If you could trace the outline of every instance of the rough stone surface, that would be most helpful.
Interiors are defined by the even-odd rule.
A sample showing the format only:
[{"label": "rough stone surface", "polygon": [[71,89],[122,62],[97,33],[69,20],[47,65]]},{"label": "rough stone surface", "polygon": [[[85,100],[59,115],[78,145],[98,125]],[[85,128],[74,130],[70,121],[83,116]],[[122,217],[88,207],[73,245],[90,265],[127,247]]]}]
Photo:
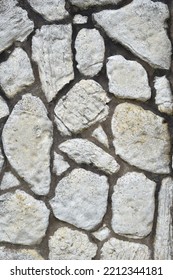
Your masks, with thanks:
[{"label": "rough stone surface", "polygon": [[73,19],[73,24],[86,24],[88,20],[88,17],[87,16],[83,16],[79,14],[76,14]]},{"label": "rough stone surface", "polygon": [[147,236],[151,232],[152,228],[154,215],[155,205],[155,198],[154,200],[156,183],[148,179],[144,174],[135,172],[130,172],[119,178],[114,188],[114,192],[112,196],[112,227],[115,233],[122,235],[128,236],[134,238],[141,238]]},{"label": "rough stone surface", "polygon": [[38,68],[43,90],[45,94],[48,101],[49,102],[55,97],[58,91],[59,91],[74,78],[73,66],[72,57],[71,43],[72,29],[70,24],[66,25],[48,25],[42,26],[41,30],[37,30],[35,35],[32,40],[32,57],[34,61],[38,63]]},{"label": "rough stone surface", "polygon": [[100,125],[93,131],[92,136],[93,137],[96,139],[106,147],[109,148],[109,145],[108,138],[101,125]]},{"label": "rough stone surface", "polygon": [[0,119],[1,119],[9,115],[9,110],[8,106],[3,98],[0,96]]},{"label": "rough stone surface", "polygon": [[43,195],[47,194],[49,190],[50,182],[50,150],[52,143],[52,125],[50,121],[47,116],[47,112],[45,107],[41,100],[37,97],[35,97],[30,94],[25,94],[22,98],[15,106],[4,127],[2,135],[3,144],[5,153],[9,161],[12,166],[24,180],[30,184],[32,189],[36,194]]},{"label": "rough stone surface", "polygon": [[108,189],[109,187],[106,176],[100,176],[94,173],[81,168],[73,170],[68,176],[63,178],[58,184],[55,192],[55,196],[50,202],[52,208],[55,216],[59,219],[67,222],[76,226],[76,227],[88,230],[92,229],[100,223],[106,211],[107,203]]},{"label": "rough stone surface", "polygon": [[123,56],[119,55],[117,55],[108,58],[107,69],[107,74],[109,81],[109,91],[115,95],[116,97],[123,98],[134,99],[142,101],[145,101],[151,98],[151,90],[149,86],[148,81],[147,73],[143,67],[138,63],[135,61],[126,60]]},{"label": "rough stone surface", "polygon": [[0,247],[0,260],[43,260],[42,256],[41,255],[37,253],[37,251],[29,249],[9,249],[4,247]]},{"label": "rough stone surface", "polygon": [[102,225],[104,226],[97,231],[92,234],[100,241],[102,241],[108,238],[109,238],[110,234],[110,232],[109,228],[105,225]]},{"label": "rough stone surface", "polygon": [[68,163],[68,162],[65,161],[62,155],[60,155],[55,152],[54,153],[54,163],[53,168],[54,174],[55,172],[57,176],[59,176],[67,170],[70,166]]},{"label": "rough stone surface", "polygon": [[33,71],[32,70],[30,61],[26,53],[23,49],[19,48],[16,48],[10,56],[7,61],[3,62],[0,66],[0,84],[6,95],[10,98],[14,97],[16,94],[27,86],[31,85],[34,81]]},{"label": "rough stone surface", "polygon": [[5,172],[1,182],[0,188],[1,190],[5,190],[10,188],[19,186],[20,183],[18,179],[10,172]]},{"label": "rough stone surface", "polygon": [[23,191],[18,190],[14,193],[7,193],[0,196],[0,242],[10,242],[16,244],[31,245],[35,244],[40,243],[45,234],[48,225],[49,213],[50,212],[42,201],[37,200]]},{"label": "rough stone surface", "polygon": [[105,50],[104,41],[98,30],[94,29],[90,29],[84,28],[78,32],[75,42],[76,55],[75,57],[78,64],[77,65],[78,70],[84,75],[87,76],[92,77],[98,74],[101,69],[103,65],[104,56]]},{"label": "rough stone surface", "polygon": [[71,135],[72,133],[76,134],[96,123],[105,120],[109,112],[109,108],[106,104],[110,101],[102,87],[98,83],[93,80],[82,80],[74,86],[64,97],[60,99],[56,106],[54,111],[55,113],[55,121],[58,129],[62,135]]},{"label": "rough stone surface", "polygon": [[0,173],[1,171],[4,163],[4,159],[1,148],[0,149]]},{"label": "rough stone surface", "polygon": [[105,173],[112,174],[118,172],[120,167],[119,165],[113,157],[104,151],[104,150],[97,146],[93,143],[85,139],[82,139],[79,138],[75,139],[71,139],[66,141],[59,145],[59,149],[63,152],[67,154],[70,158],[74,160],[79,164],[84,163],[90,165],[92,165],[105,172]]},{"label": "rough stone surface", "polygon": [[89,0],[85,1],[81,0],[70,0],[71,4],[72,4],[80,8],[86,9],[92,6],[100,6],[108,4],[117,4],[123,0]]},{"label": "rough stone surface", "polygon": [[100,12],[93,15],[94,19],[98,25],[104,29],[108,36],[109,36],[114,40],[120,43],[129,49],[133,53],[138,56],[145,61],[155,68],[168,69],[170,68],[171,58],[171,43],[168,38],[166,28],[167,28],[166,21],[169,17],[169,11],[167,5],[159,2],[154,2],[150,0],[134,0],[128,5],[117,10],[105,10]]},{"label": "rough stone surface", "polygon": [[75,230],[70,230],[72,229],[65,227],[63,227],[58,229],[50,239],[49,242],[49,248],[50,250],[49,259],[54,260],[91,260],[96,254],[97,248],[96,244],[90,242],[87,235],[79,231]]},{"label": "rough stone surface", "polygon": [[114,113],[112,120],[112,130],[114,137],[113,143],[115,148],[116,154],[120,156],[124,160],[130,164],[150,172],[165,174],[169,173],[170,151],[170,138],[168,130],[168,125],[164,123],[164,119],[156,115],[149,110],[145,110],[139,106],[128,103],[122,103],[117,106]]}]

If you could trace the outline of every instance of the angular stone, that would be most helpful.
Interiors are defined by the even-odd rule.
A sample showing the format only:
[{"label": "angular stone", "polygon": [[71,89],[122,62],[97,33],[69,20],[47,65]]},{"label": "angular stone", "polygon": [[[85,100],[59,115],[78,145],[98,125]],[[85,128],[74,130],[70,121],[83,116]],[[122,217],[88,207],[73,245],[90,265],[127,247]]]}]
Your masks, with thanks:
[{"label": "angular stone", "polygon": [[54,153],[54,157],[53,172],[58,176],[59,176],[67,170],[70,166],[64,159],[63,156],[60,155],[55,152]]},{"label": "angular stone", "polygon": [[59,145],[59,149],[63,152],[67,154],[68,156],[79,164],[84,163],[90,165],[92,165],[105,172],[105,173],[112,174],[118,172],[120,167],[119,165],[113,157],[104,151],[104,150],[97,146],[93,143],[85,139],[82,139],[78,138],[76,139],[71,139],[66,141]]},{"label": "angular stone", "polygon": [[88,20],[88,17],[87,16],[83,16],[80,14],[76,14],[73,19],[73,24],[86,24]]},{"label": "angular stone", "polygon": [[70,228],[66,227],[60,227],[54,234],[50,239],[49,242],[49,250],[50,248],[49,259],[52,260],[91,260],[96,254],[97,248],[96,244],[90,242],[87,235],[79,231],[75,230],[71,230]]},{"label": "angular stone", "polygon": [[142,244],[135,243],[126,241],[119,240],[115,238],[112,238],[105,243],[104,244],[101,250],[101,259],[104,260],[148,260],[150,259],[150,255],[151,253],[149,249],[146,245]]},{"label": "angular stone", "polygon": [[50,150],[52,143],[52,124],[47,116],[47,112],[45,107],[41,100],[37,97],[33,96],[30,94],[25,94],[22,98],[15,106],[4,127],[2,134],[2,139],[5,153],[9,161],[12,166],[24,180],[30,184],[33,192],[40,195],[46,195],[49,191],[51,177],[50,174]]},{"label": "angular stone", "polygon": [[122,98],[137,99],[135,100],[145,101],[151,98],[151,90],[149,85],[148,82],[147,72],[145,70],[140,64],[135,61],[126,60],[123,56],[119,55],[117,55],[108,58],[107,69],[107,73],[109,81],[109,91],[115,95],[117,97]]},{"label": "angular stone", "polygon": [[96,139],[106,147],[109,148],[109,145],[108,138],[101,125],[99,125],[98,128],[97,128],[93,131],[92,136],[93,137]]},{"label": "angular stone", "polygon": [[16,41],[18,41],[23,42],[27,37],[33,30],[34,29],[34,25],[32,21],[28,19],[27,12],[21,8],[17,6],[16,7],[17,1],[15,0],[1,0],[0,7],[0,36],[1,40],[0,41],[0,53],[11,45]]},{"label": "angular stone", "polygon": [[91,234],[95,235],[93,236],[95,237],[100,241],[102,241],[106,239],[110,236],[110,232],[109,228],[105,225],[102,225],[104,226],[97,231]]},{"label": "angular stone", "polygon": [[123,0],[89,0],[85,1],[81,0],[70,0],[71,4],[76,6],[80,8],[86,9],[92,6],[101,6],[109,4],[117,4]]},{"label": "angular stone", "polygon": [[4,163],[4,159],[1,148],[0,149],[0,171],[1,171]]},{"label": "angular stone", "polygon": [[14,193],[7,193],[1,196],[0,197],[0,242],[9,242],[15,244],[32,245],[40,243],[42,239],[45,235],[46,230],[48,226],[49,215],[49,211],[43,202],[35,199],[23,191],[18,190]]},{"label": "angular stone", "polygon": [[0,188],[1,190],[5,190],[10,188],[19,186],[20,183],[18,179],[10,172],[5,172],[1,182]]},{"label": "angular stone", "polygon": [[86,76],[92,77],[98,74],[102,67],[104,58],[105,48],[104,41],[98,30],[94,29],[90,29],[84,28],[78,32],[75,42],[76,56],[75,56],[77,63],[77,67],[82,74]]},{"label": "angular stone", "polygon": [[37,251],[29,249],[12,249],[6,248],[3,246],[4,247],[0,247],[0,260],[43,260],[42,256],[41,255],[37,253]]},{"label": "angular stone", "polygon": [[8,106],[3,98],[0,96],[0,119],[1,119],[9,115],[9,110]]},{"label": "angular stone", "polygon": [[93,80],[82,80],[74,86],[64,97],[60,99],[56,106],[54,111],[55,113],[55,121],[58,129],[62,135],[66,135],[70,136],[72,133],[76,134],[96,123],[105,120],[109,112],[109,108],[106,104],[109,102],[109,98],[107,97],[106,93],[103,89],[98,83]]},{"label": "angular stone", "polygon": [[161,187],[159,194],[158,211],[158,215],[156,228],[156,232],[154,244],[154,259],[157,260],[169,260],[173,259],[173,220],[172,216],[173,202],[173,179],[170,177],[168,177],[163,179]]},{"label": "angular stone", "polygon": [[171,43],[167,35],[167,26],[166,21],[169,17],[169,13],[168,6],[162,3],[158,2],[154,2],[150,0],[133,0],[130,4],[125,6],[120,9],[116,10],[105,10],[95,14],[93,16],[94,19],[99,26],[104,29],[108,36],[115,41],[120,43],[129,49],[133,53],[138,56],[145,61],[155,68],[168,69],[170,68],[171,58]]},{"label": "angular stone", "polygon": [[134,238],[142,238],[146,236],[151,232],[152,228],[154,215],[155,205],[155,191],[156,183],[148,179],[144,174],[135,172],[129,172],[125,174],[125,175],[118,179],[116,184],[114,187],[114,192],[112,196],[112,227],[115,233],[126,236]]},{"label": "angular stone", "polygon": [[170,138],[168,130],[168,126],[165,122],[164,119],[156,115],[149,110],[145,110],[141,107],[128,103],[122,103],[117,106],[114,113],[112,120],[112,130],[114,137],[113,143],[115,148],[116,154],[120,156],[124,160],[130,164],[150,172],[165,174],[169,173],[170,151]]},{"label": "angular stone", "polygon": [[49,103],[55,97],[58,91],[59,91],[74,78],[73,66],[71,45],[72,35],[72,29],[70,24],[66,25],[48,25],[42,26],[40,30],[37,30],[32,40],[32,57],[34,61],[38,64],[38,68],[43,90]]},{"label": "angular stone", "polygon": [[103,217],[106,212],[107,205],[108,189],[109,187],[106,176],[100,176],[94,173],[81,168],[73,170],[68,176],[63,178],[57,185],[54,198],[50,200],[51,207],[56,218],[67,222],[79,228],[88,230],[92,229],[101,222]]},{"label": "angular stone", "polygon": [[16,94],[27,86],[31,85],[34,81],[34,77],[30,61],[26,53],[23,49],[19,48],[16,48],[10,56],[7,61],[1,63],[0,68],[0,83],[2,88],[8,97],[11,98],[15,96]]}]

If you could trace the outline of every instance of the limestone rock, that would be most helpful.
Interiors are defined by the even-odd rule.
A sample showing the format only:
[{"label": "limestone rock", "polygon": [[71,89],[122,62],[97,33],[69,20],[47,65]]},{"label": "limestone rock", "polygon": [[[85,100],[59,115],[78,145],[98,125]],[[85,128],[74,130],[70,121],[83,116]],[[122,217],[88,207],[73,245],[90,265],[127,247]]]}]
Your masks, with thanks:
[{"label": "limestone rock", "polygon": [[1,120],[4,116],[5,117],[9,115],[9,110],[8,106],[3,98],[0,96],[0,118]]},{"label": "limestone rock", "polygon": [[48,101],[49,102],[55,97],[58,91],[59,91],[74,78],[73,66],[71,45],[72,29],[70,24],[66,25],[48,25],[42,26],[40,30],[37,30],[32,40],[32,57],[34,61],[38,64],[38,68],[43,90],[45,94]]},{"label": "limestone rock", "polygon": [[70,228],[64,227],[60,227],[54,234],[50,239],[49,242],[49,250],[50,248],[49,259],[52,260],[91,260],[96,254],[97,248],[96,244],[90,242],[86,234],[76,230],[71,230]]},{"label": "limestone rock", "polygon": [[106,176],[100,176],[94,173],[81,168],[73,170],[68,176],[63,178],[57,185],[54,198],[50,200],[51,207],[56,218],[67,222],[76,226],[76,227],[88,230],[92,229],[101,222],[103,217],[106,212],[107,205],[108,189],[109,187]]},{"label": "limestone rock", "polygon": [[19,48],[16,48],[10,56],[7,61],[1,63],[0,68],[0,83],[2,88],[8,97],[10,98],[14,97],[17,93],[27,86],[31,85],[34,81],[34,77],[30,61],[26,53],[23,49]]},{"label": "limestone rock", "polygon": [[0,196],[0,242],[9,242],[15,244],[32,245],[40,243],[45,234],[48,225],[49,213],[50,212],[42,201],[37,200],[23,191],[18,190],[14,193],[7,193]]},{"label": "limestone rock", "polygon": [[73,19],[73,24],[86,24],[88,20],[88,17],[87,16],[83,16],[80,14],[76,14]]},{"label": "limestone rock", "polygon": [[0,260],[43,260],[42,256],[37,253],[37,251],[29,249],[12,249],[6,248],[3,246],[4,247],[0,247]]},{"label": "limestone rock", "polygon": [[164,123],[164,119],[156,115],[150,111],[129,103],[124,103],[118,105],[115,110],[112,120],[112,130],[114,137],[113,143],[115,148],[116,154],[120,156],[124,160],[130,164],[150,172],[165,174],[169,173],[170,151],[170,138],[168,130],[168,125]]},{"label": "limestone rock", "polygon": [[123,0],[86,0],[88,1],[80,0],[70,0],[71,4],[76,6],[80,8],[86,9],[92,6],[101,6],[109,4],[117,4]]},{"label": "limestone rock", "polygon": [[112,227],[115,233],[122,235],[128,236],[134,238],[142,238],[146,236],[151,232],[152,228],[154,215],[155,205],[155,198],[154,200],[156,183],[148,179],[144,174],[135,172],[129,172],[117,180],[117,182],[114,188],[114,192],[112,196]]},{"label": "limestone rock", "polygon": [[85,139],[82,139],[78,138],[76,139],[71,139],[66,141],[59,145],[59,149],[63,152],[67,154],[70,158],[74,160],[79,164],[84,163],[89,165],[93,165],[106,173],[111,174],[118,172],[120,167],[119,165],[113,157],[104,151],[104,150],[97,146],[93,143]]},{"label": "limestone rock", "polygon": [[130,4],[125,6],[120,9],[116,10],[105,10],[100,12],[93,15],[94,19],[99,26],[104,29],[108,36],[115,41],[120,43],[129,49],[133,53],[138,56],[145,61],[155,68],[168,69],[170,68],[171,58],[171,43],[167,35],[167,26],[166,21],[169,17],[169,13],[168,6],[162,3],[158,2],[154,2],[150,0],[133,0]]},{"label": "limestone rock", "polygon": [[1,171],[4,163],[4,159],[1,148],[0,149],[0,173]]},{"label": "limestone rock", "polygon": [[19,186],[20,183],[16,177],[10,172],[5,172],[1,182],[0,188],[1,190],[5,190],[10,188]]},{"label": "limestone rock", "polygon": [[78,32],[75,42],[76,56],[75,56],[77,63],[77,67],[82,74],[86,76],[92,77],[98,74],[102,67],[104,58],[105,48],[104,41],[98,30],[94,29],[90,29],[84,28]]},{"label": "limestone rock", "polygon": [[92,234],[100,241],[102,241],[106,239],[110,236],[110,232],[109,228],[105,225],[102,226],[104,227],[102,227],[97,231],[93,233]]},{"label": "limestone rock", "polygon": [[59,176],[67,170],[70,166],[64,159],[63,156],[60,155],[55,152],[54,153],[54,159],[53,172],[56,173],[57,176]]},{"label": "limestone rock", "polygon": [[48,193],[50,185],[50,150],[52,143],[52,125],[50,121],[47,116],[47,112],[45,107],[41,100],[37,97],[35,97],[30,94],[25,94],[22,98],[15,106],[4,127],[2,134],[2,139],[5,153],[9,161],[12,166],[24,180],[30,184],[33,192],[40,195],[45,195]]},{"label": "limestone rock", "polygon": [[109,145],[108,138],[101,125],[100,125],[93,131],[92,136],[93,137],[96,139],[106,147],[109,148]]},{"label": "limestone rock", "polygon": [[56,106],[54,111],[55,113],[55,121],[58,129],[62,135],[71,135],[72,133],[76,134],[96,123],[105,120],[109,112],[109,108],[106,104],[109,102],[109,98],[107,97],[106,93],[103,89],[98,83],[93,80],[82,80],[74,86],[64,97],[60,99]]},{"label": "limestone rock", "polygon": [[107,69],[107,73],[109,81],[109,91],[115,95],[117,97],[122,98],[137,99],[135,100],[145,101],[151,98],[151,90],[149,86],[148,81],[147,73],[143,67],[138,63],[135,61],[126,60],[123,56],[119,55],[117,55],[108,58]]}]

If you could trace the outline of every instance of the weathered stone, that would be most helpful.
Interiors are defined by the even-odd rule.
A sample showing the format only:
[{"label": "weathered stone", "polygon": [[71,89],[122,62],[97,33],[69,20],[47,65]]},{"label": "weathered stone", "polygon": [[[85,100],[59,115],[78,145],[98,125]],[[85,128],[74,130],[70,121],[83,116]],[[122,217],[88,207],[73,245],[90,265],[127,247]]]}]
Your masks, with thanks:
[{"label": "weathered stone", "polygon": [[63,227],[58,229],[50,239],[49,242],[49,250],[50,248],[49,259],[52,260],[91,260],[96,254],[97,248],[96,244],[90,242],[87,235],[79,231],[75,230],[70,230],[72,229],[65,227]]},{"label": "weathered stone", "polygon": [[70,0],[71,4],[76,6],[80,8],[86,9],[92,6],[102,6],[108,4],[117,4],[123,0],[89,0],[85,1],[81,0]]},{"label": "weathered stone", "polygon": [[170,138],[168,130],[168,125],[164,123],[164,119],[156,115],[149,110],[145,110],[139,106],[128,103],[124,103],[118,105],[115,110],[112,120],[112,130],[114,137],[113,143],[115,148],[116,154],[120,156],[124,160],[130,164],[150,172],[165,174],[169,173],[170,151]]},{"label": "weathered stone", "polygon": [[82,139],[79,138],[75,139],[71,139],[66,141],[59,145],[59,149],[63,152],[67,154],[70,158],[74,160],[79,164],[84,163],[90,165],[92,165],[105,172],[105,173],[112,174],[118,172],[120,167],[119,165],[113,157],[104,151],[104,150],[97,146],[93,143],[85,139]]},{"label": "weathered stone", "polygon": [[77,63],[77,67],[82,74],[86,76],[92,77],[98,74],[102,67],[104,58],[105,48],[104,41],[98,30],[94,29],[90,29],[84,28],[78,32],[75,42],[76,56],[75,56]]},{"label": "weathered stone", "polygon": [[73,66],[71,45],[72,29],[70,24],[66,25],[50,25],[44,26],[39,30],[37,30],[35,35],[32,40],[32,57],[34,61],[38,64],[38,68],[43,90],[45,94],[48,101],[49,102],[55,97],[58,91],[59,91],[74,78]]},{"label": "weathered stone", "polygon": [[5,190],[13,187],[19,186],[20,183],[16,177],[10,172],[5,172],[1,182],[0,188],[1,190]]},{"label": "weathered stone", "polygon": [[41,255],[36,252],[38,251],[27,249],[11,249],[3,247],[0,247],[0,260],[43,260],[42,256]]},{"label": "weathered stone", "polygon": [[55,192],[55,196],[50,202],[54,215],[59,219],[67,222],[76,226],[76,227],[88,230],[92,229],[100,223],[106,211],[107,203],[108,189],[109,187],[106,176],[100,176],[94,173],[81,168],[78,169],[74,169],[68,176],[63,178],[58,184]]},{"label": "weathered stone", "polygon": [[92,133],[92,137],[94,137],[96,139],[102,144],[106,147],[109,148],[109,145],[108,138],[101,125],[99,125],[98,128],[95,129]]},{"label": "weathered stone", "polygon": [[16,48],[10,56],[7,61],[3,62],[0,66],[0,83],[2,88],[8,97],[10,98],[14,97],[17,93],[27,86],[31,85],[34,81],[34,77],[30,61],[25,51],[24,51],[20,48]]},{"label": "weathered stone", "polygon": [[154,215],[155,205],[155,191],[156,183],[148,179],[144,174],[135,172],[129,172],[117,180],[117,182],[114,188],[114,192],[112,196],[112,227],[115,233],[122,235],[128,236],[134,238],[141,238],[147,236],[151,232],[152,228]]},{"label": "weathered stone", "polygon": [[156,232],[154,244],[154,259],[159,260],[169,260],[173,259],[173,225],[172,221],[173,221],[172,217],[173,201],[173,179],[170,177],[163,179],[161,187],[159,194],[158,213],[157,223],[156,228]]},{"label": "weathered stone", "polygon": [[64,159],[63,156],[60,155],[55,152],[54,153],[54,161],[53,168],[53,172],[56,173],[57,176],[59,176],[67,170],[70,166]]},{"label": "weathered stone", "polygon": [[9,115],[9,110],[8,106],[3,98],[0,96],[0,118],[1,120],[4,116],[5,117]]},{"label": "weathered stone", "polygon": [[33,192],[40,195],[44,195],[48,193],[50,185],[50,150],[52,143],[52,125],[50,121],[47,116],[47,112],[45,107],[41,100],[37,97],[35,97],[30,94],[25,94],[22,98],[15,106],[4,127],[2,135],[2,139],[5,153],[9,161],[12,166],[24,180],[30,184]]},{"label": "weathered stone", "polygon": [[104,29],[108,36],[112,38],[115,41],[120,43],[126,47],[135,54],[155,68],[168,69],[170,68],[171,58],[171,43],[168,38],[166,29],[167,27],[166,21],[169,17],[169,13],[168,6],[162,3],[158,2],[154,2],[150,0],[133,0],[130,4],[125,6],[120,9],[116,10],[105,10],[95,14],[93,16],[94,19],[99,26]]},{"label": "weathered stone", "polygon": [[108,58],[107,69],[107,73],[109,80],[109,91],[115,95],[116,97],[134,99],[142,101],[145,101],[151,98],[151,90],[149,86],[148,81],[147,73],[143,67],[138,63],[135,61],[126,60],[124,57],[120,55],[116,55]]},{"label": "weathered stone", "polygon": [[42,201],[37,200],[23,191],[18,190],[14,193],[7,193],[1,196],[0,197],[0,242],[8,242],[16,244],[31,245],[35,244],[40,243],[45,234],[48,225],[49,213],[50,212]]},{"label": "weathered stone", "polygon": [[110,232],[109,228],[105,225],[102,225],[104,226],[97,231],[91,234],[95,235],[93,236],[95,237],[100,241],[102,241],[106,239],[110,236]]},{"label": "weathered stone", "polygon": [[1,40],[0,41],[0,53],[11,45],[16,41],[18,41],[23,42],[27,37],[33,30],[34,29],[34,25],[32,21],[28,19],[27,12],[21,8],[17,6],[16,7],[17,1],[15,0],[1,0],[0,7],[0,36]]},{"label": "weathered stone", "polygon": [[142,244],[135,243],[126,241],[119,240],[115,238],[112,238],[105,243],[104,244],[101,250],[101,259],[104,260],[149,260],[150,258],[150,254],[151,254],[149,249],[146,245]]},{"label": "weathered stone", "polygon": [[88,20],[88,17],[87,16],[83,16],[79,14],[76,14],[73,19],[73,24],[86,24]]},{"label": "weathered stone", "polygon": [[1,171],[4,163],[4,159],[1,148],[0,149],[0,171]]},{"label": "weathered stone", "polygon": [[70,135],[74,132],[76,134],[96,123],[105,120],[109,112],[109,108],[106,104],[109,102],[109,98],[107,97],[106,93],[103,89],[98,83],[93,80],[82,80],[74,86],[64,97],[60,99],[55,108],[55,121],[58,129],[62,135]]}]

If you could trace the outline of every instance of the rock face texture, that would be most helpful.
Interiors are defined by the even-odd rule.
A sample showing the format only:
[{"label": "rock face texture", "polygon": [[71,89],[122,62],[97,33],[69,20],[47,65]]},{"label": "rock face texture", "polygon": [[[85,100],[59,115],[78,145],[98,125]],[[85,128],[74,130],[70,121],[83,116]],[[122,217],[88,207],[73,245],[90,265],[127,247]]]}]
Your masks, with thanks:
[{"label": "rock face texture", "polygon": [[108,138],[105,132],[101,126],[100,124],[98,127],[99,128],[97,128],[93,131],[92,136],[105,146],[105,147],[109,148],[109,145]]},{"label": "rock face texture", "polygon": [[0,119],[5,117],[9,115],[9,109],[4,99],[0,96]]},{"label": "rock face texture", "polygon": [[0,187],[1,190],[5,190],[10,188],[19,186],[20,184],[19,180],[10,172],[6,172],[6,174],[5,172],[1,182]]},{"label": "rock face texture", "polygon": [[7,249],[4,247],[0,247],[0,260],[43,260],[43,259],[35,250],[25,249],[21,249],[17,250]]},{"label": "rock face texture", "polygon": [[70,166],[64,159],[63,156],[60,155],[55,152],[54,155],[54,161],[53,172],[56,173],[57,176],[59,176],[67,170]]},{"label": "rock face texture", "polygon": [[85,1],[81,0],[70,0],[71,4],[72,4],[80,8],[86,9],[92,6],[96,6],[96,5],[100,6],[108,4],[117,4],[123,0],[89,0]]}]

